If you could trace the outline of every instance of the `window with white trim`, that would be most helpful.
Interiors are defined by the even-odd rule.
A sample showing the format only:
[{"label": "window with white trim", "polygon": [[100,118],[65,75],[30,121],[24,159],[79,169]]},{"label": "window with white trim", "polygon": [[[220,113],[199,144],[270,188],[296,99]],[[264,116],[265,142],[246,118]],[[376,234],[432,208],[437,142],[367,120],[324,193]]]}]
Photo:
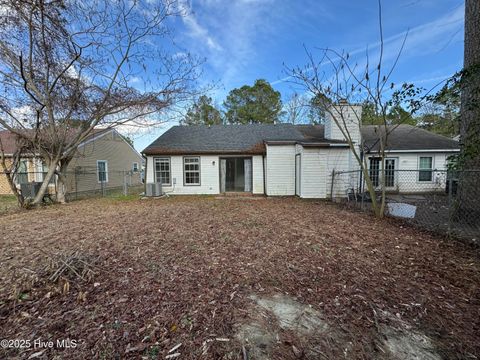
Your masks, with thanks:
[{"label": "window with white trim", "polygon": [[132,167],[132,171],[134,172],[138,172],[139,170],[139,166],[138,162],[133,162]]},{"label": "window with white trim", "polygon": [[184,157],[184,184],[187,185],[200,185],[200,157]]},{"label": "window with white trim", "polygon": [[105,160],[97,160],[97,179],[99,183],[104,183],[108,182],[108,162]]},{"label": "window with white trim", "polygon": [[433,157],[429,156],[430,157],[419,157],[419,182],[431,182],[433,179]]},{"label": "window with white trim", "polygon": [[170,185],[171,183],[170,179],[171,177],[171,173],[170,158],[166,157],[168,158],[154,158],[155,176],[155,182],[160,183],[163,185]]}]

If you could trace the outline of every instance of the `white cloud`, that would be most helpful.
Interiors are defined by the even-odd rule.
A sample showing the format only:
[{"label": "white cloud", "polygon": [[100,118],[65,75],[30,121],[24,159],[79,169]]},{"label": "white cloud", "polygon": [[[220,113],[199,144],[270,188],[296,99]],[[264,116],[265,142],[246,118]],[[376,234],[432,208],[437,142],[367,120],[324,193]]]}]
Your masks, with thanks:
[{"label": "white cloud", "polygon": [[[461,27],[464,21],[464,6],[462,5],[434,20],[390,36],[384,39],[383,44],[384,48],[383,53],[383,59],[384,65],[396,58],[401,48],[402,43],[406,38],[405,45],[400,60],[408,56],[418,56],[438,52],[447,45],[458,32],[458,28]],[[381,42],[376,40],[376,42],[363,46],[354,49],[346,50],[351,58],[359,58],[359,64],[358,68],[363,70],[366,64],[365,55],[368,49],[371,64],[374,64],[379,58]],[[279,84],[291,80],[292,76],[287,76],[271,83],[273,85]],[[319,66],[330,64],[330,61],[325,61]],[[335,45],[330,47],[335,50]],[[337,49],[339,52],[343,49]]]},{"label": "white cloud", "polygon": [[215,39],[210,35],[208,30],[199,23],[197,19],[195,14],[185,0],[181,0],[178,4],[180,10],[183,16],[182,19],[189,32],[189,35],[197,39],[199,39],[212,50],[220,51],[222,49]]}]

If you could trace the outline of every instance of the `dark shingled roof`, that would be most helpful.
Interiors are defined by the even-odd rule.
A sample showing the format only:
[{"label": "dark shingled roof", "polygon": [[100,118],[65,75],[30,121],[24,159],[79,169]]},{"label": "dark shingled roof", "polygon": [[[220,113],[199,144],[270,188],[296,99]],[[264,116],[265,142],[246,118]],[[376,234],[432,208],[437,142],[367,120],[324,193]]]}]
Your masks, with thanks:
[{"label": "dark shingled roof", "polygon": [[227,153],[260,154],[265,152],[264,142],[286,142],[290,143],[320,141],[326,146],[330,143],[346,143],[342,141],[328,141],[323,138],[323,126],[300,126],[289,124],[250,124],[248,125],[222,125],[206,126],[202,125],[186,126],[175,126],[171,128],[145,149],[143,153],[148,155],[161,154],[190,154]]},{"label": "dark shingled roof", "polygon": [[[308,145],[323,146],[327,147],[331,144],[346,145],[346,141],[330,140],[324,138],[324,125],[261,124],[249,124],[247,125],[222,125],[206,126],[202,125],[188,126],[175,126],[171,128],[143,150],[143,154],[148,155],[201,154],[263,154],[265,150],[265,143],[297,143]],[[400,125],[389,137],[389,150],[444,149],[458,149],[458,142],[445,137],[406,125]],[[376,139],[373,126],[363,126],[362,133],[368,144],[375,150],[374,143]]]},{"label": "dark shingled roof", "polygon": [[[453,139],[424,130],[410,125],[403,124],[396,126],[387,126],[388,133],[386,150],[454,150],[459,149],[459,143]],[[366,149],[370,151],[379,151],[378,135],[377,131],[385,131],[383,126],[366,125],[368,126],[362,126],[362,135]]]}]

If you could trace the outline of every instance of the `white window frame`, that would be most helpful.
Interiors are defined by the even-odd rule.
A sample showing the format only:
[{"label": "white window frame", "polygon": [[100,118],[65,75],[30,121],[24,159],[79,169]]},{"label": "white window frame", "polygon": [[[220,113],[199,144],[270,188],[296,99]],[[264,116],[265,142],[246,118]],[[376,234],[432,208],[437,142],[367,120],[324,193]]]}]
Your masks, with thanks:
[{"label": "white window frame", "polygon": [[[418,172],[417,181],[420,183],[432,183],[434,182],[434,178],[433,174],[434,170],[434,156],[423,155],[419,155],[418,158],[418,164],[417,169],[418,167]],[[420,168],[421,158],[430,158],[431,160],[431,168],[429,169]],[[420,175],[421,171],[429,171],[431,176],[431,179],[429,180],[422,180],[420,179]]]},{"label": "white window frame", "polygon": [[105,163],[105,183],[108,183],[109,179],[108,178],[108,161],[106,160],[98,160],[96,161],[97,167],[96,166],[97,177],[97,181],[98,183],[102,183],[102,181],[100,179],[99,163]]},{"label": "white window frame", "polygon": [[133,162],[132,165],[132,171],[134,172],[138,172],[139,170],[139,163],[137,162]]},{"label": "white window frame", "polygon": [[[383,182],[382,175],[382,162],[381,157],[377,156],[372,156],[368,158],[367,168],[368,166],[368,172],[373,184],[377,183],[376,188],[380,188]],[[398,157],[385,157],[384,160],[385,160],[384,164],[386,165],[387,160],[394,160],[393,179],[393,186],[387,186],[386,184],[386,189],[395,189],[398,185],[398,174],[399,166],[400,162]],[[378,169],[371,168],[372,159],[378,159]],[[377,172],[376,177],[375,181],[372,176],[371,171],[376,171]],[[388,170],[385,168],[384,170],[386,175]]]},{"label": "white window frame", "polygon": [[[184,186],[201,186],[201,157],[199,156],[184,156],[183,159],[183,180]],[[187,171],[185,168],[187,159],[198,159],[198,170],[189,170]],[[186,178],[186,176],[187,172],[190,173],[194,173],[198,172],[198,183],[187,183]]]},{"label": "white window frame", "polygon": [[[157,174],[157,161],[159,162],[163,161],[164,162],[168,162],[168,183],[162,183],[163,186],[171,186],[172,179],[171,158],[169,157],[156,157],[153,159],[154,169],[154,182],[157,183],[161,182],[161,175],[160,177],[160,181],[158,181]],[[159,171],[162,172],[162,170]]]}]

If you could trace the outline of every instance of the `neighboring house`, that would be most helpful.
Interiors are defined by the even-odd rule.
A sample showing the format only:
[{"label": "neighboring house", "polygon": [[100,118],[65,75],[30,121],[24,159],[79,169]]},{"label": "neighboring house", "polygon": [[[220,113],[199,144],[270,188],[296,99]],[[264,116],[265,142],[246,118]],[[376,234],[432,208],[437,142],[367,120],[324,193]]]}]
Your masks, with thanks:
[{"label": "neighboring house", "polygon": [[[345,195],[348,188],[358,186],[358,165],[341,131],[332,119],[327,117],[325,125],[262,124],[238,125],[192,126],[174,126],[141,152],[146,158],[146,183],[162,183],[163,192],[178,194],[217,194],[229,192],[242,192],[272,196],[299,196],[305,198],[328,198],[332,190],[332,171],[352,171],[353,176],[340,187],[336,186],[333,192]],[[393,130],[389,138],[387,166],[394,170],[414,169],[422,178],[414,176],[408,181],[431,184],[432,180],[426,173],[432,174],[432,169],[445,169],[446,157],[458,151],[458,142],[405,124]],[[358,123],[362,106],[336,105],[337,111],[342,111],[353,142],[360,147],[362,137],[367,148],[362,155],[368,156],[373,178],[375,177],[378,157],[375,153],[377,149],[374,127],[364,126],[361,132]],[[399,184],[400,178],[395,175],[392,190],[400,191]]]},{"label": "neighboring house", "polygon": [[[129,185],[141,184],[141,172],[143,161],[142,156],[114,129],[97,129],[77,147],[77,152],[67,168],[67,192],[87,192],[105,188],[123,187],[127,173]],[[42,182],[44,175],[48,170],[44,162],[38,154],[32,154],[22,157],[15,181],[17,185],[28,182]],[[3,145],[6,161],[10,161],[16,150],[16,136],[8,131],[0,131],[0,139]],[[4,174],[0,179],[0,194],[12,194],[6,178]],[[50,191],[53,192],[55,188],[55,178],[50,185]]]}]

